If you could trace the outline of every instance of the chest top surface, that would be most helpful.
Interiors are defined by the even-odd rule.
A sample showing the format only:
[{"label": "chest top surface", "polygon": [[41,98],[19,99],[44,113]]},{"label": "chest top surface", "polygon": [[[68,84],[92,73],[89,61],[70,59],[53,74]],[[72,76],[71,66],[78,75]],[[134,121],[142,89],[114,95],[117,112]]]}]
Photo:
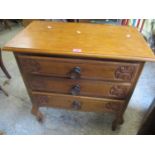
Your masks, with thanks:
[{"label": "chest top surface", "polygon": [[47,22],[45,21],[34,21],[27,27],[18,34],[10,41],[4,46],[3,50],[10,51],[25,53],[34,53],[47,54],[58,55],[88,57],[98,58],[117,59],[129,60],[146,61],[155,61],[155,57],[152,51],[142,36],[136,28],[125,26],[104,25],[100,24],[76,23]]}]

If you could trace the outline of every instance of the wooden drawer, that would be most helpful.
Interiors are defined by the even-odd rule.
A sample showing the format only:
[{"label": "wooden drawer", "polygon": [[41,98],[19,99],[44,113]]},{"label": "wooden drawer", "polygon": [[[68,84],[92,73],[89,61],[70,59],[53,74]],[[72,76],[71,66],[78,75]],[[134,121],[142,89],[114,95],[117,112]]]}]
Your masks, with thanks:
[{"label": "wooden drawer", "polygon": [[135,77],[140,65],[139,63],[127,63],[123,62],[103,61],[89,60],[65,58],[61,58],[34,56],[29,56],[19,55],[19,60],[23,71],[27,73],[45,75],[59,77],[65,77],[73,79],[79,79],[77,78],[86,79],[105,80],[126,81],[130,82]]},{"label": "wooden drawer", "polygon": [[55,78],[40,76],[28,76],[29,80],[28,80],[32,90],[39,91],[48,92],[59,93],[76,95],[85,96],[102,97],[111,98],[124,99],[128,96],[130,89],[130,87],[131,85],[127,83],[119,83],[99,81],[92,80],[94,81],[88,80],[75,80],[64,78]]},{"label": "wooden drawer", "polygon": [[112,112],[120,110],[124,104],[124,101],[116,100],[105,99],[99,98],[75,96],[58,94],[47,93],[33,92],[32,93],[32,97],[34,102],[40,106],[44,107],[50,107],[66,109],[74,110],[87,111],[105,112]]}]

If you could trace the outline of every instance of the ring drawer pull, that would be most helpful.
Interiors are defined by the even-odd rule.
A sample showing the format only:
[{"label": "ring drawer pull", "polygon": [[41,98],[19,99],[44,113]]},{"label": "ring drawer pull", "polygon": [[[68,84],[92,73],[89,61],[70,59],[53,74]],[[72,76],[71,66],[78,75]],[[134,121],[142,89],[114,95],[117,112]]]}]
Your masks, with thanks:
[{"label": "ring drawer pull", "polygon": [[72,103],[72,107],[74,110],[78,110],[81,109],[81,103],[78,101],[73,101]]},{"label": "ring drawer pull", "polygon": [[81,72],[81,68],[78,66],[77,66],[73,68],[70,73],[70,77],[71,79],[75,79],[80,78]]},{"label": "ring drawer pull", "polygon": [[71,94],[74,95],[78,95],[80,92],[80,85],[76,85],[72,87],[71,90]]}]

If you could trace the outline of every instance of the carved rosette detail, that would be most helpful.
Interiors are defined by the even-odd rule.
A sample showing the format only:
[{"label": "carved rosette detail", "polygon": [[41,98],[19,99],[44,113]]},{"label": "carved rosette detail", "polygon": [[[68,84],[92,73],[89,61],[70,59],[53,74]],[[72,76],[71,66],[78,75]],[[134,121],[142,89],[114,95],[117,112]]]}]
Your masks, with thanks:
[{"label": "carved rosette detail", "polygon": [[41,68],[40,64],[36,61],[34,60],[29,59],[27,60],[27,59],[22,62],[23,66],[24,69],[29,71],[32,72],[39,72],[39,71]]},{"label": "carved rosette detail", "polygon": [[135,70],[135,66],[120,66],[116,69],[115,74],[115,78],[124,80],[129,81],[131,80],[134,74]]},{"label": "carved rosette detail", "polygon": [[47,105],[49,100],[47,96],[37,96],[36,98],[37,104],[42,105]]},{"label": "carved rosette detail", "polygon": [[122,104],[119,104],[110,102],[106,104],[105,107],[107,110],[114,111],[120,111],[121,107],[122,109]]},{"label": "carved rosette detail", "polygon": [[113,86],[112,86],[109,92],[110,97],[111,96],[115,96],[120,98],[124,98],[126,95],[126,91],[127,91],[126,87],[117,85]]}]

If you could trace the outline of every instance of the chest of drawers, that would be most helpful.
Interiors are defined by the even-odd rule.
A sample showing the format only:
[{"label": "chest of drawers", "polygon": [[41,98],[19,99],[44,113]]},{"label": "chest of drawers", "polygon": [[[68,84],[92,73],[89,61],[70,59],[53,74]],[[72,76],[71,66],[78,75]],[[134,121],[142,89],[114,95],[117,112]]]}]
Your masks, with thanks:
[{"label": "chest of drawers", "polygon": [[136,29],[128,27],[105,25],[82,24],[70,23],[39,22],[37,21],[31,24],[8,43],[5,45],[4,50],[13,51],[32,102],[32,114],[36,115],[38,120],[42,121],[43,117],[42,113],[39,111],[39,107],[49,107],[67,109],[80,111],[109,112],[114,113],[116,116],[112,124],[112,129],[115,130],[118,124],[123,124],[123,115],[127,106],[137,81],[139,77],[145,61],[154,61],[154,55]]}]

